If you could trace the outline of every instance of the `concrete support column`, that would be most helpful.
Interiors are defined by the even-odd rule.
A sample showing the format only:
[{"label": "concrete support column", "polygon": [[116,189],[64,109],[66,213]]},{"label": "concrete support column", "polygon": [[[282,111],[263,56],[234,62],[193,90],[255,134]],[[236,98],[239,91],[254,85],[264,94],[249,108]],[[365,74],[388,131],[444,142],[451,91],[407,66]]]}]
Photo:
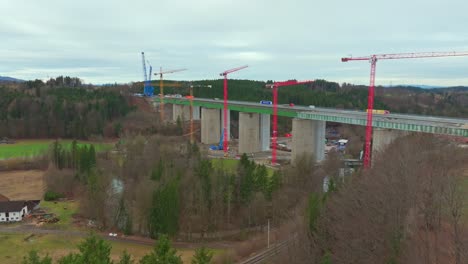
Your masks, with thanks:
[{"label": "concrete support column", "polygon": [[190,120],[190,106],[182,105],[173,105],[173,116],[172,114],[173,121],[177,121],[177,118],[180,118],[182,122],[183,121],[187,121]]},{"label": "concrete support column", "polygon": [[219,143],[220,139],[222,126],[220,121],[221,119],[221,113],[219,109],[202,108],[201,113],[202,113],[201,120],[201,142],[204,144],[215,144]]},{"label": "concrete support column", "polygon": [[260,150],[262,151],[266,151],[270,149],[270,115],[268,114],[261,114],[260,117]]},{"label": "concrete support column", "polygon": [[325,147],[325,128],[326,122],[322,121],[302,119],[293,119],[292,128],[292,152],[291,161],[293,165],[303,156],[314,156],[317,161],[321,161],[324,159]]},{"label": "concrete support column", "polygon": [[385,150],[386,146],[390,144],[396,139],[400,137],[404,136],[408,134],[408,132],[399,130],[386,129],[378,128],[373,128],[372,152],[373,155],[375,155],[379,152],[381,152]]},{"label": "concrete support column", "polygon": [[200,120],[200,110],[201,110],[200,106],[193,106],[193,120]]},{"label": "concrete support column", "polygon": [[261,147],[260,140],[260,115],[256,113],[251,113],[239,112],[239,148],[238,150],[239,154],[244,153],[251,153],[260,151],[260,145]]}]

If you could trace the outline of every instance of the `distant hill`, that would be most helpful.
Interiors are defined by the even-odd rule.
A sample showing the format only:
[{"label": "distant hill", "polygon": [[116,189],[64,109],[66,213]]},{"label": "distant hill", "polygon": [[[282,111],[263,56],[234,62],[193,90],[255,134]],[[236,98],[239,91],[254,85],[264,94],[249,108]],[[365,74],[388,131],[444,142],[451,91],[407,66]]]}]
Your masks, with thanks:
[{"label": "distant hill", "polygon": [[0,82],[26,82],[23,80],[14,78],[5,76],[0,76]]},{"label": "distant hill", "polygon": [[467,92],[468,90],[468,86],[449,86],[451,87],[446,86],[442,86],[424,85],[394,85],[390,86],[383,86],[384,88],[389,89],[396,89],[394,88],[404,89],[410,91],[418,91],[422,92],[426,91],[431,92]]},{"label": "distant hill", "polygon": [[466,86],[457,86],[455,87],[440,88],[436,88],[431,91],[438,92],[468,92],[468,87]]}]

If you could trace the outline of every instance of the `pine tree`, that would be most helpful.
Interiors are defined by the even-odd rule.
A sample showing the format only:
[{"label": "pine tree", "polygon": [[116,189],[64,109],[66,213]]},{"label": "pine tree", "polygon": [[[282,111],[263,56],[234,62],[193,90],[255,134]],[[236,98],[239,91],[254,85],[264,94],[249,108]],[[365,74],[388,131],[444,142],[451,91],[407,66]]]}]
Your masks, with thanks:
[{"label": "pine tree", "polygon": [[96,166],[96,153],[94,145],[91,144],[91,147],[89,148],[88,159],[89,165],[89,169],[90,169]]},{"label": "pine tree", "polygon": [[204,247],[201,247],[195,251],[195,254],[191,262],[191,264],[210,264],[213,256],[213,253],[208,250]]},{"label": "pine tree", "polygon": [[179,227],[179,189],[179,179],[173,179],[166,184],[161,186],[154,192],[153,197],[152,206],[150,211],[149,220],[149,227],[150,235],[154,238],[161,234],[166,234],[173,235],[178,231]]},{"label": "pine tree", "polygon": [[78,148],[77,141],[75,140],[72,141],[71,152],[71,162],[70,162],[72,170],[73,168],[75,171],[78,165]]},{"label": "pine tree", "polygon": [[120,259],[120,261],[116,264],[133,264],[134,262],[131,258],[130,254],[125,250],[124,251],[121,256]]},{"label": "pine tree", "polygon": [[47,255],[43,258],[41,259],[38,254],[37,251],[33,250],[28,253],[28,256],[23,258],[22,264],[52,264],[52,259]]},{"label": "pine tree", "polygon": [[161,235],[158,242],[151,253],[145,256],[140,260],[140,264],[183,264],[182,260],[180,256],[176,255],[176,250],[172,247],[168,238],[166,235]]}]

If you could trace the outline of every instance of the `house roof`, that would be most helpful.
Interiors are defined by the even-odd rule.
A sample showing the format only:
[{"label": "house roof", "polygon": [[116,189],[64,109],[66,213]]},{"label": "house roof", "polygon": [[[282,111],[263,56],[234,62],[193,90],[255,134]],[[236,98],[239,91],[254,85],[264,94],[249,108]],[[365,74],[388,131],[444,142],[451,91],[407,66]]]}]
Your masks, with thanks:
[{"label": "house roof", "polygon": [[28,210],[33,209],[39,202],[39,200],[31,200],[27,201],[21,200],[23,201],[4,201],[0,202],[0,212],[17,212],[21,211],[24,206],[28,206]]},{"label": "house roof", "polygon": [[0,195],[0,202],[7,201],[9,201],[9,199],[5,196],[1,194]]}]

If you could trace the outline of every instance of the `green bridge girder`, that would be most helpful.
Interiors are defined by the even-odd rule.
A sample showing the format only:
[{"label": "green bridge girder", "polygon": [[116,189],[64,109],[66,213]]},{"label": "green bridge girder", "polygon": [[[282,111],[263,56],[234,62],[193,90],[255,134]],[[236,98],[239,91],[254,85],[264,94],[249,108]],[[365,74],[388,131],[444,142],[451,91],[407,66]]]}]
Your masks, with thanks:
[{"label": "green bridge girder", "polygon": [[[374,128],[392,129],[416,132],[468,137],[468,123],[462,124],[458,127],[449,127],[444,125],[432,124],[421,124],[421,122],[413,122],[409,121],[403,122],[396,118],[392,118],[392,120],[381,120],[387,117],[383,116],[374,115],[373,126]],[[286,109],[278,108],[278,116],[283,116],[293,118],[307,119],[341,123],[365,126],[366,124],[366,119],[365,115],[361,117],[354,117],[344,116],[340,114],[326,113],[320,113],[311,109],[308,111],[293,109]],[[273,114],[273,109],[264,105],[258,104],[258,106],[252,105],[229,104],[228,109],[234,111],[267,114]],[[192,105],[208,108],[223,109],[223,101],[200,101],[194,100]],[[164,102],[169,104],[184,105],[190,105],[190,101],[186,99],[172,98],[164,98]],[[159,98],[154,100],[159,103]],[[430,121],[429,121],[425,123],[435,123]]]}]

